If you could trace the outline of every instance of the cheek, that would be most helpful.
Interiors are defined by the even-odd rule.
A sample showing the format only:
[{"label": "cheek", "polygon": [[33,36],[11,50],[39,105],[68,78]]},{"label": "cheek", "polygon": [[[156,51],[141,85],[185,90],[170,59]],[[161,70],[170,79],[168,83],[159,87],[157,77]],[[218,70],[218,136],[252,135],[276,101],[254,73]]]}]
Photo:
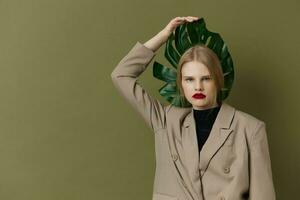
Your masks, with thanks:
[{"label": "cheek", "polygon": [[208,84],[209,91],[210,90],[212,91],[215,90],[215,86],[212,84]]},{"label": "cheek", "polygon": [[185,87],[186,91],[189,92],[193,91],[194,90],[194,86],[191,84],[186,84]]},{"label": "cheek", "polygon": [[212,83],[207,83],[206,86],[207,91],[208,91],[212,94],[216,93],[216,88],[214,84]]},{"label": "cheek", "polygon": [[188,87],[188,85],[183,82],[181,84],[183,90],[186,91]]},{"label": "cheek", "polygon": [[186,84],[182,83],[182,88],[185,95],[189,96],[192,91],[191,88],[192,87],[188,84]]}]

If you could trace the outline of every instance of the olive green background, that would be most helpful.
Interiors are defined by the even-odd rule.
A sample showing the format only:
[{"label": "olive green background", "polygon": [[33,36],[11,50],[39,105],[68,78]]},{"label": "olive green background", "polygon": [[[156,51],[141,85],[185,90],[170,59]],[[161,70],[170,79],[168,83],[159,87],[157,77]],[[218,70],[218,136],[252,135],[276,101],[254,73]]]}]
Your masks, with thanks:
[{"label": "olive green background", "polygon": [[[300,174],[299,120],[300,116],[299,74],[300,30],[300,3],[296,0],[275,1],[269,0],[254,0],[250,1],[230,0],[185,1],[157,0],[146,1],[140,0],[19,0],[0,0],[0,132],[0,200],[92,200],[97,199],[114,200],[151,199],[155,165],[153,134],[140,117],[124,100],[117,92],[112,83],[110,75],[116,65],[137,41],[145,42],[163,28],[173,17],[190,15],[204,17],[209,30],[220,33],[226,42],[234,61],[236,76],[233,88],[226,102],[245,112],[249,113],[266,122],[277,198],[281,200],[294,199],[299,196]],[[165,103],[157,92],[164,82],[152,78],[152,61],[148,69],[141,77],[141,83],[148,92]],[[164,45],[154,59],[164,64],[169,64],[163,56]]]}]

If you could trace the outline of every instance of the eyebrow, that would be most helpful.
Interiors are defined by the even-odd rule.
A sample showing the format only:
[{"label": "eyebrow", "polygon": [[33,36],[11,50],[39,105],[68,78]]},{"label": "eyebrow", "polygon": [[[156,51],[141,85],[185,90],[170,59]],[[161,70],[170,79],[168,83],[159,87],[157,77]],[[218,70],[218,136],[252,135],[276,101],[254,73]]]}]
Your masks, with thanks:
[{"label": "eyebrow", "polygon": [[[183,78],[193,78],[193,76],[183,76]],[[204,77],[211,77],[211,75],[204,75],[206,76],[201,76]]]}]

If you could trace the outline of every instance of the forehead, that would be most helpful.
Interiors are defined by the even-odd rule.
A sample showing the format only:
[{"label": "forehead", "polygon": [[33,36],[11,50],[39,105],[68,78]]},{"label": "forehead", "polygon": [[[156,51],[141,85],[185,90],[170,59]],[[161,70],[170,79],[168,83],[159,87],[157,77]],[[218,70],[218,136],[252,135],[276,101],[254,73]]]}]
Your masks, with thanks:
[{"label": "forehead", "polygon": [[192,61],[185,63],[182,67],[181,72],[182,76],[201,76],[210,75],[210,73],[207,67],[203,63],[196,61]]}]

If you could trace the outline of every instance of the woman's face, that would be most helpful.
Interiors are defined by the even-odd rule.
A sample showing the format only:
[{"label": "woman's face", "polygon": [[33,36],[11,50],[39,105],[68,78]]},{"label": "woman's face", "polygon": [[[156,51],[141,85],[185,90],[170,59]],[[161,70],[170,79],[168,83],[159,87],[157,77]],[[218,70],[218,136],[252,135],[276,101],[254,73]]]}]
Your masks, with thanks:
[{"label": "woman's face", "polygon": [[192,61],[184,64],[181,70],[182,78],[181,82],[184,94],[186,98],[192,105],[194,109],[201,110],[215,107],[218,105],[216,100],[217,98],[217,90],[214,82],[211,76],[207,67],[203,64],[197,61]]}]

